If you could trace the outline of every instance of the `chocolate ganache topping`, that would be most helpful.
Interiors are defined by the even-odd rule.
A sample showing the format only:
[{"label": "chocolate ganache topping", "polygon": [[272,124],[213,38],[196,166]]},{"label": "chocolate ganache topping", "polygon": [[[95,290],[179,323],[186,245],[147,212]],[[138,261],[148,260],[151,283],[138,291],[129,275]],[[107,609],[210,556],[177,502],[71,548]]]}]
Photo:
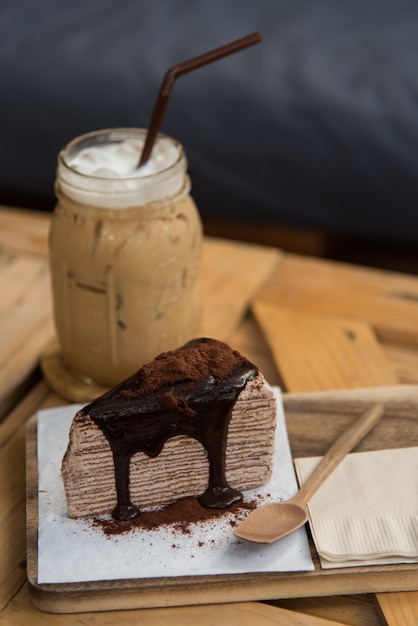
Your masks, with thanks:
[{"label": "chocolate ganache topping", "polygon": [[128,520],[138,516],[139,508],[130,501],[129,482],[129,466],[132,455],[142,451],[150,457],[158,456],[168,438],[180,435],[187,435],[199,441],[207,452],[209,467],[208,488],[198,498],[203,507],[224,508],[242,499],[242,494],[228,485],[225,476],[225,458],[228,428],[234,403],[248,381],[256,377],[258,373],[257,367],[224,343],[213,339],[202,338],[193,340],[178,350],[162,353],[152,362],[145,365],[130,377],[82,409],[97,424],[110,444],[114,461],[117,504],[112,514],[115,519]]}]

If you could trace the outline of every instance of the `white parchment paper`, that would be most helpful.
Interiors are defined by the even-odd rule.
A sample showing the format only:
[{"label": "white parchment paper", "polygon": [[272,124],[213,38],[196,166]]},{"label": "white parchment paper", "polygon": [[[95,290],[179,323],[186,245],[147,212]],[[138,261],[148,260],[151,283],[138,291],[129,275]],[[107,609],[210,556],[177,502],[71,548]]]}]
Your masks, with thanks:
[{"label": "white parchment paper", "polygon": [[[191,525],[187,535],[172,526],[164,526],[154,530],[132,529],[128,534],[107,536],[101,528],[93,526],[89,520],[68,518],[61,474],[61,462],[67,446],[69,429],[74,415],[81,405],[71,405],[39,412],[37,433],[38,455],[38,583],[56,583],[192,575],[232,574],[253,572],[306,571],[314,569],[310,554],[306,532],[304,528],[271,545],[252,544],[234,536],[231,524],[233,515]],[[274,468],[271,481],[261,488],[245,491],[243,500],[250,501],[256,498],[260,503],[290,498],[298,489],[289,446],[280,390],[274,387],[278,406]]]}]

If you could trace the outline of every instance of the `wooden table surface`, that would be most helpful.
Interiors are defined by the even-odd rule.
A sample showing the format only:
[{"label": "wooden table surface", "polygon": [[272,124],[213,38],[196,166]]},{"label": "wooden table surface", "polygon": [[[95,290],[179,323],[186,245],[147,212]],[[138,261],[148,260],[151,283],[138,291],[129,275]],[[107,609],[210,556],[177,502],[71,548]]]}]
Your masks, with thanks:
[{"label": "wooden table surface", "polygon": [[[285,390],[295,392],[385,386],[401,383],[418,383],[418,277],[397,273],[352,266],[285,253],[277,249],[206,238],[203,251],[204,312],[201,333],[224,340],[257,363],[271,384],[278,384]],[[47,249],[49,215],[0,207],[0,318],[2,323],[0,335],[0,469],[3,479],[0,484],[2,506],[0,512],[0,625],[79,624],[89,625],[126,624],[166,624],[170,625],[226,623],[230,625],[265,624],[325,626],[330,625],[375,626],[379,624],[414,626],[418,625],[418,591],[290,599],[273,599],[269,602],[241,602],[214,606],[202,606],[76,614],[58,615],[42,613],[32,607],[27,590],[25,560],[25,423],[38,409],[65,404],[43,381],[39,366],[40,356],[53,335]]]}]

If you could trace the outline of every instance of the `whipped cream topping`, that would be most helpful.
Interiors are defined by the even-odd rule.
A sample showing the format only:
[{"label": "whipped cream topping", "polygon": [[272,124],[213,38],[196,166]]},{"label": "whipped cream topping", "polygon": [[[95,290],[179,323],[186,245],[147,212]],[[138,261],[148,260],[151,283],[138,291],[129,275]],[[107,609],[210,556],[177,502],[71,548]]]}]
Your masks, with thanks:
[{"label": "whipped cream topping", "polygon": [[149,159],[144,165],[138,167],[144,144],[145,139],[135,138],[130,138],[120,142],[95,145],[84,148],[77,153],[66,159],[67,164],[81,174],[103,178],[117,178],[144,177],[165,170],[178,160],[180,148],[170,140],[162,137],[156,141]]}]

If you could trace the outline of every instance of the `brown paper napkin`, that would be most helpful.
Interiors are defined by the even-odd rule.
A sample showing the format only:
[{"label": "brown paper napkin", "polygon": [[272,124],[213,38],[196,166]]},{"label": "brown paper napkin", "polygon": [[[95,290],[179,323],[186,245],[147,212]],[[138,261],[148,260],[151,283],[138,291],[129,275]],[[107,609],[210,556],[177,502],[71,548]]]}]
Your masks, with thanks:
[{"label": "brown paper napkin", "polygon": [[[328,568],[395,563],[418,562],[418,447],[349,454],[327,479],[312,498],[308,506],[312,534],[323,568]],[[295,464],[299,483],[303,484],[319,462],[321,457],[295,459]]]}]

